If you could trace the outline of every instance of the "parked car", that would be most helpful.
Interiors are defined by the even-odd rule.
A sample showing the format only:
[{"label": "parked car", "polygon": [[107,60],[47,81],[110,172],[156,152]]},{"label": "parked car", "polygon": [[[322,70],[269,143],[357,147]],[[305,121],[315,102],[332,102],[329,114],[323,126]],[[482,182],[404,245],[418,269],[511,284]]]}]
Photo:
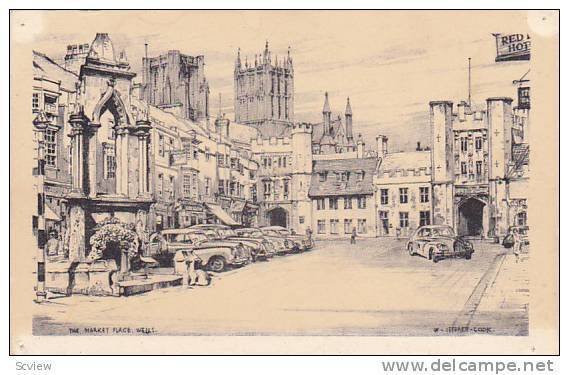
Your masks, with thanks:
[{"label": "parked car", "polygon": [[453,257],[463,257],[466,259],[471,259],[474,248],[471,242],[456,235],[452,227],[444,225],[429,225],[420,227],[412,234],[407,243],[407,249],[410,255],[413,256],[418,254],[423,256],[436,263],[441,259]]},{"label": "parked car", "polygon": [[268,241],[262,238],[245,238],[241,237],[232,229],[224,225],[218,224],[200,224],[191,227],[196,229],[203,230],[210,239],[219,239],[227,241],[234,241],[243,244],[249,251],[252,262],[258,259],[266,259],[271,257],[276,253]]},{"label": "parked car", "polygon": [[179,250],[184,250],[193,249],[195,254],[202,260],[207,269],[217,272],[221,272],[229,265],[238,266],[247,264],[249,261],[249,254],[242,244],[230,241],[216,240],[211,240],[203,231],[190,228],[183,229],[171,229],[165,230],[155,236],[151,236],[151,243],[150,247],[152,257],[160,261],[164,258],[164,254],[168,254],[169,262],[167,266],[172,266],[174,254]]},{"label": "parked car", "polygon": [[273,236],[263,233],[260,229],[256,228],[240,228],[234,230],[237,235],[241,238],[263,238],[267,240],[272,246],[276,254],[283,254],[289,252],[290,250],[288,246],[288,240],[279,236]]},{"label": "parked car", "polygon": [[307,236],[297,234],[293,234],[289,229],[279,226],[269,226],[260,228],[263,233],[269,235],[280,236],[287,239],[292,242],[292,247],[295,251],[299,251],[308,250],[313,248],[314,244],[313,240]]}]

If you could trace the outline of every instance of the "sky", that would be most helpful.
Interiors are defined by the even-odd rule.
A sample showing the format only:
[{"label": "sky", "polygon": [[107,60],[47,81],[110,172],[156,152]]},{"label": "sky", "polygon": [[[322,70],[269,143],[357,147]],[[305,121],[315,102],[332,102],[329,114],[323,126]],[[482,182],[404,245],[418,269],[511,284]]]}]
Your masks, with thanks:
[{"label": "sky", "polygon": [[412,150],[418,142],[429,145],[429,100],[451,100],[456,103],[468,98],[468,57],[472,59],[472,103],[483,109],[487,97],[504,96],[515,98],[516,88],[512,81],[518,79],[530,69],[529,61],[495,63],[496,47],[492,33],[531,33],[534,15],[523,12],[497,11],[366,11],[150,11],[144,12],[94,11],[17,12],[12,18],[13,42],[28,46],[46,54],[58,62],[63,61],[67,44],[92,42],[97,32],[109,32],[116,51],[125,50],[133,71],[140,73],[145,41],[148,45],[150,58],[175,48],[187,55],[205,55],[205,72],[210,85],[212,113],[217,113],[219,92],[222,96],[221,111],[233,118],[233,72],[237,48],[252,62],[268,40],[272,56],[284,57],[290,45],[294,65],[295,121],[320,122],[325,92],[328,92],[333,116],[343,115],[348,96],[352,107],[355,134],[361,133],[367,143],[375,143],[375,136],[380,134],[389,136],[389,151]]}]

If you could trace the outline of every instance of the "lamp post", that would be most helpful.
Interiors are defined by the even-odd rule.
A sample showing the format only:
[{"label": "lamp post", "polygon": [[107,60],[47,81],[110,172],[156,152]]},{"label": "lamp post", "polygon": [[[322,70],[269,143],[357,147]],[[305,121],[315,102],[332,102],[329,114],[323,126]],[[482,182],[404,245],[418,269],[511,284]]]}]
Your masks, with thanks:
[{"label": "lamp post", "polygon": [[45,224],[45,193],[44,189],[45,169],[45,135],[49,122],[50,122],[44,112],[40,111],[33,122],[35,139],[37,144],[37,169],[36,178],[37,200],[37,253],[36,257],[37,267],[36,303],[40,303],[46,300],[47,294],[45,288],[45,245],[47,240]]}]

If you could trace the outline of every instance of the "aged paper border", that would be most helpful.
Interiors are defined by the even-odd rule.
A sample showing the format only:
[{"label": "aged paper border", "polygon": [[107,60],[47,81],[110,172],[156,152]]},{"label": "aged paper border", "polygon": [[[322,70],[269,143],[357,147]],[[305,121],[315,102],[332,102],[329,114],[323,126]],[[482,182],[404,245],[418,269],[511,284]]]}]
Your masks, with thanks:
[{"label": "aged paper border", "polygon": [[[532,230],[532,248],[530,283],[530,334],[526,337],[475,336],[457,337],[399,337],[273,336],[129,336],[80,337],[72,336],[31,336],[31,314],[34,296],[33,287],[35,281],[32,274],[35,264],[31,261],[35,246],[30,219],[35,208],[33,185],[31,172],[33,165],[29,150],[33,149],[30,104],[32,81],[31,47],[14,42],[17,25],[11,23],[10,56],[10,339],[10,353],[19,355],[44,354],[292,354],[348,354],[366,355],[389,354],[517,354],[558,354],[559,350],[559,85],[559,35],[544,38],[536,32],[532,37],[532,127],[530,131],[531,157],[531,191],[529,195],[529,219]],[[37,13],[29,13],[36,18]]]}]

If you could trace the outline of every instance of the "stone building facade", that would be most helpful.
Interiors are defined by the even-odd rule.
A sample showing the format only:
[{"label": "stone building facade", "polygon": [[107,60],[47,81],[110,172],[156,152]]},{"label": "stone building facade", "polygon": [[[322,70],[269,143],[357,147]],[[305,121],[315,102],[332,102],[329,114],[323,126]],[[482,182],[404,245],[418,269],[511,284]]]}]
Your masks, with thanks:
[{"label": "stone building facade", "polygon": [[[71,191],[71,142],[68,136],[71,130],[69,122],[69,108],[75,101],[76,84],[78,80],[78,76],[58,65],[47,56],[34,50],[33,55],[33,71],[34,75],[32,91],[32,111],[35,121],[44,122],[47,127],[45,131],[45,153],[44,157],[45,161],[44,173],[45,177],[43,188],[45,195],[45,205],[46,233],[55,232],[60,238],[65,230],[65,217],[67,204],[66,195]],[[38,219],[34,216],[34,223]],[[34,231],[38,225],[34,224]]]},{"label": "stone building facade", "polygon": [[311,145],[312,125],[305,123],[300,123],[291,125],[291,138],[275,138],[263,139],[260,132],[257,138],[251,140],[253,154],[259,165],[257,190],[260,210],[259,225],[278,225],[291,228],[298,232],[306,230],[310,225],[310,201],[308,197],[308,193],[312,171],[312,160]]},{"label": "stone building facade", "polygon": [[375,225],[375,211],[373,177],[378,164],[377,157],[367,157],[362,154],[351,157],[340,154],[332,155],[314,155],[314,165],[309,194],[312,204],[312,229],[316,237],[336,238],[349,237],[355,229],[358,236],[371,237],[376,236]]},{"label": "stone building facade", "polygon": [[381,236],[408,236],[418,227],[431,224],[432,196],[430,151],[422,151],[389,153],[386,149],[386,137],[378,136],[378,143],[383,145],[384,152],[379,151],[380,161],[374,177],[375,204],[376,210],[376,235]]},{"label": "stone building facade", "polygon": [[90,251],[90,240],[97,224],[112,217],[126,224],[135,224],[143,242],[153,232],[164,228],[189,226],[206,222],[253,225],[257,223],[257,164],[251,149],[250,139],[257,137],[258,131],[247,126],[232,123],[221,114],[213,121],[192,121],[138,99],[141,86],[132,83],[136,73],[131,72],[125,53],[116,54],[112,41],[107,34],[99,33],[90,45],[87,53],[75,56],[80,63],[77,76],[40,53],[34,52],[34,81],[32,97],[32,111],[35,117],[34,123],[45,124],[45,169],[42,187],[47,208],[42,216],[47,222],[47,233],[55,229],[61,240],[61,254],[71,261],[83,261]]},{"label": "stone building facade", "polygon": [[[432,154],[433,212],[433,220],[435,224],[444,223],[454,226],[459,234],[478,237],[499,236],[503,235],[511,225],[525,221],[527,204],[524,193],[516,187],[527,182],[529,171],[529,147],[524,137],[527,132],[529,114],[524,110],[523,116],[516,116],[512,98],[496,97],[486,99],[486,109],[482,111],[473,111],[467,103],[461,102],[453,112],[453,102],[431,102],[431,131],[433,142]],[[516,199],[510,196],[515,189]]]}]

